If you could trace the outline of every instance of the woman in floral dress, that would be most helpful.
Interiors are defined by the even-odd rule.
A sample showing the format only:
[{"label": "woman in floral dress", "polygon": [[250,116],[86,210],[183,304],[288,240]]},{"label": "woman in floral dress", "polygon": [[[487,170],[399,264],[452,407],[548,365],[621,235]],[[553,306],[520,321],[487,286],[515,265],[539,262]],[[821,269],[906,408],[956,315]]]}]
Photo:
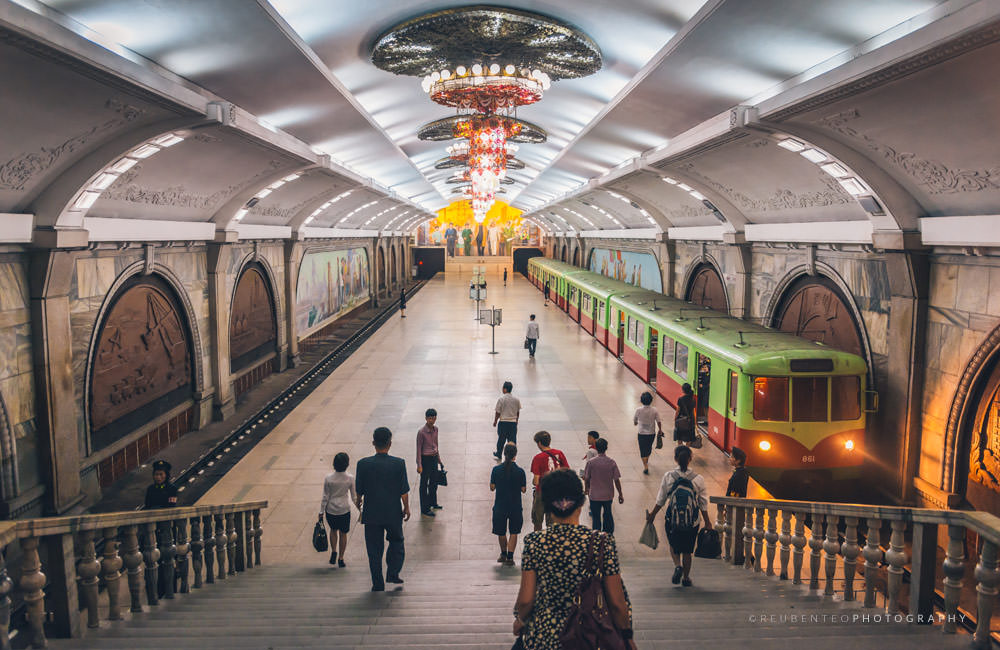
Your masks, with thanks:
[{"label": "woman in floral dress", "polygon": [[548,529],[527,534],[522,553],[522,573],[520,589],[515,606],[513,632],[519,638],[515,648],[522,647],[526,650],[561,650],[560,638],[575,597],[586,575],[588,544],[593,536],[596,543],[605,538],[604,562],[597,569],[603,579],[604,590],[611,616],[625,643],[625,647],[634,650],[636,646],[632,638],[631,606],[621,578],[614,536],[580,525],[579,519],[585,499],[581,480],[571,469],[558,469],[547,474],[540,482],[541,496],[546,511],[552,514],[554,522]]}]

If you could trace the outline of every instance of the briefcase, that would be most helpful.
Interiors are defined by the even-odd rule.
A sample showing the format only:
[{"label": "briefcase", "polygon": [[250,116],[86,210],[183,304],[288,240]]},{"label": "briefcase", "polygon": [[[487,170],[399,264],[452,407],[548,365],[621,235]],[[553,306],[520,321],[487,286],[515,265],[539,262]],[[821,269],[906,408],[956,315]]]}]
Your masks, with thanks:
[{"label": "briefcase", "polygon": [[318,552],[324,552],[328,550],[328,539],[324,524],[320,521],[317,521],[314,528],[313,539],[313,543],[314,549]]}]

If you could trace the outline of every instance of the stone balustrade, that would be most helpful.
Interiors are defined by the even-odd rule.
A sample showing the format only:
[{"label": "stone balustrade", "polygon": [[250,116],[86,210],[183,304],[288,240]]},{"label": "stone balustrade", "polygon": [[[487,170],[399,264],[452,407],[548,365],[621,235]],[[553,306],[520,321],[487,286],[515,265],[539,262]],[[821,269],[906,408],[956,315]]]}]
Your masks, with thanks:
[{"label": "stone balustrade", "polygon": [[[126,579],[129,611],[139,614],[147,607],[157,606],[160,599],[169,599],[261,565],[261,536],[260,511],[268,506],[266,501],[250,502],[0,522],[0,612],[0,650],[7,650],[12,596],[19,596],[25,605],[31,645],[36,648],[46,647],[46,633],[60,637],[76,637],[100,625],[101,587],[107,604],[106,618],[113,621],[122,619],[122,574]],[[17,581],[10,579],[4,558],[18,557],[13,571]],[[98,538],[104,542],[100,560],[96,552]]]},{"label": "stone balustrade", "polygon": [[[886,567],[884,598],[886,614],[897,615],[905,609],[901,597],[905,566],[910,565],[909,596],[904,621],[918,623],[941,621],[943,633],[956,633],[959,610],[959,599],[966,573],[965,541],[967,530],[977,534],[982,545],[973,574],[977,595],[975,617],[974,648],[990,648],[990,623],[1000,580],[997,568],[1000,543],[1000,518],[982,512],[721,497],[711,497],[718,509],[715,528],[723,542],[723,560],[733,562],[740,544],[743,549],[743,569],[803,585],[803,556],[806,545],[810,549],[808,586],[803,589],[813,596],[842,598],[846,602],[858,600],[860,593],[855,591],[858,557],[863,558],[863,608],[876,608],[880,567]],[[943,576],[943,606],[935,613],[935,580]],[[839,595],[834,588],[839,557],[844,587]],[[937,554],[939,535],[946,547],[939,577]]]}]

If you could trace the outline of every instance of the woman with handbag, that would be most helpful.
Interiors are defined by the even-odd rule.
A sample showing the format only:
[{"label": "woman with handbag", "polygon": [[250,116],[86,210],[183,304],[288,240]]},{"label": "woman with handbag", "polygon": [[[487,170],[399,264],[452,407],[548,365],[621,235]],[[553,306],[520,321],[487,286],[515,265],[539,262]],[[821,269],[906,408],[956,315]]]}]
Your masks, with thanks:
[{"label": "woman with handbag", "polygon": [[554,523],[546,530],[528,534],[523,542],[521,583],[514,609],[513,633],[519,637],[513,648],[528,650],[558,650],[566,648],[597,647],[613,650],[635,650],[631,616],[631,606],[621,578],[616,547],[613,536],[580,525],[579,519],[585,498],[579,477],[571,469],[564,468],[548,472],[540,481],[541,498],[546,511],[551,513]]},{"label": "woman with handbag", "polygon": [[662,439],[663,435],[662,424],[658,411],[652,406],[653,396],[650,392],[643,392],[640,397],[641,406],[634,414],[633,423],[638,426],[637,436],[640,456],[644,467],[643,473],[649,475],[648,461],[652,451],[654,439],[658,437],[660,441],[656,448],[662,448]]},{"label": "woman with handbag", "polygon": [[690,446],[696,440],[695,407],[695,399],[691,385],[685,382],[682,386],[682,394],[677,403],[677,408],[675,413],[674,430],[674,439],[678,444],[682,444]]}]

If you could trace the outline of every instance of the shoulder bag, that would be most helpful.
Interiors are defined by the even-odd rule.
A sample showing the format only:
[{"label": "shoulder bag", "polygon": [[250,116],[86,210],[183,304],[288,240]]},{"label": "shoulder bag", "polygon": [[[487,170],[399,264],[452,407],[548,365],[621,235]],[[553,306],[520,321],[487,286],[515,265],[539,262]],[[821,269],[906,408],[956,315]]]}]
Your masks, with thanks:
[{"label": "shoulder bag", "polygon": [[[584,578],[569,610],[567,619],[559,640],[561,647],[565,650],[598,649],[605,650],[625,650],[626,645],[610,614],[603,584],[603,571],[607,537],[593,532],[588,542],[587,553],[587,563],[584,569]],[[595,541],[598,537],[600,540],[595,550]]]},{"label": "shoulder bag", "polygon": [[318,552],[324,552],[328,550],[328,540],[326,530],[321,517],[319,522],[318,520],[314,526],[313,541],[314,549]]}]

